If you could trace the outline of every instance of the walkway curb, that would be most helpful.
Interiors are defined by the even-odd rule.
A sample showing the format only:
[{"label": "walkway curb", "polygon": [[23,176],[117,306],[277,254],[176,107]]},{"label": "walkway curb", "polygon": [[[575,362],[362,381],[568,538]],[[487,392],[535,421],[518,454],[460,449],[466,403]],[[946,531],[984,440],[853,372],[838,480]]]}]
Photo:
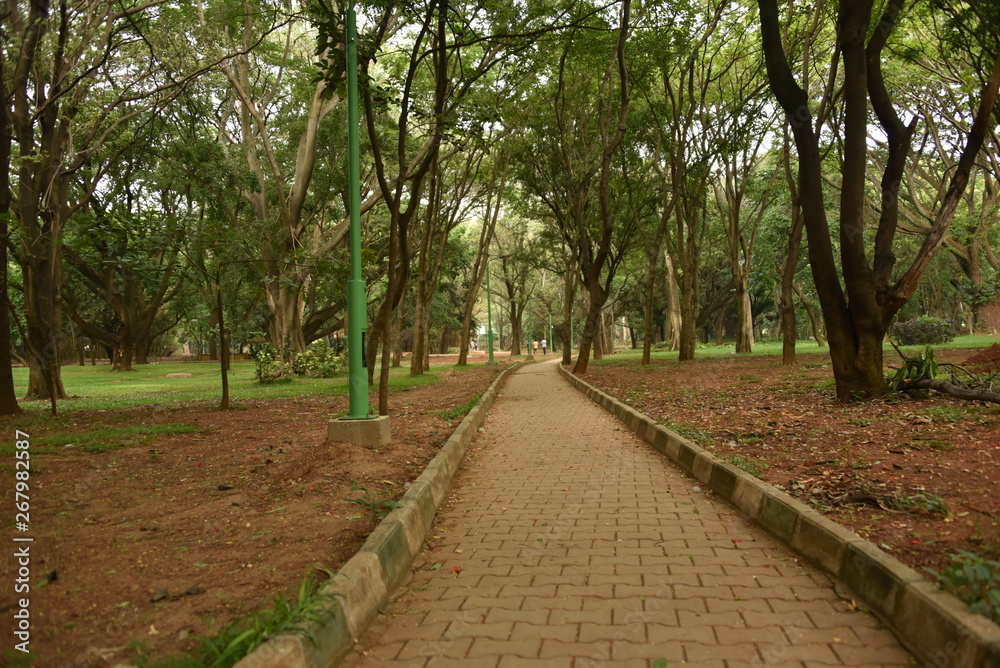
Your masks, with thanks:
[{"label": "walkway curb", "polygon": [[354,557],[348,560],[322,591],[334,599],[318,613],[319,619],[306,628],[309,637],[297,634],[278,636],[264,643],[237,664],[235,668],[327,668],[338,664],[405,576],[412,561],[420,551],[436,512],[443,502],[468,446],[483,422],[509,372],[520,365],[513,365],[503,371],[483,394],[400,501],[401,507],[393,511],[379,524]]},{"label": "walkway curb", "polygon": [[726,462],[582,380],[559,364],[560,373],[575,387],[721,498],[758,523],[820,569],[847,584],[926,666],[937,668],[969,668],[1000,667],[1000,628],[987,618],[973,613],[957,598],[938,589],[918,573],[872,544],[785,493]]}]

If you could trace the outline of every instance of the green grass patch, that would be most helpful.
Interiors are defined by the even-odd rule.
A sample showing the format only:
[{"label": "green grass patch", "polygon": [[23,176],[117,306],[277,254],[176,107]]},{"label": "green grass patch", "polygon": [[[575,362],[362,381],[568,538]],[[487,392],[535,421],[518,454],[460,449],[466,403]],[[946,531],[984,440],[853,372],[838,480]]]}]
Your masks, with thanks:
[{"label": "green grass patch", "polygon": [[[172,406],[211,406],[221,399],[221,372],[217,363],[199,362],[176,362],[136,366],[133,372],[112,372],[109,366],[86,367],[66,366],[62,368],[62,377],[67,394],[74,398],[58,403],[61,413],[91,410],[116,411],[145,405]],[[331,378],[293,377],[285,382],[259,383],[255,377],[253,361],[233,362],[229,375],[230,395],[232,402],[277,398],[346,396],[349,391],[348,375],[344,373]],[[390,369],[390,388],[397,392],[436,382],[440,376],[440,371],[451,367],[442,366],[422,375],[410,376],[408,366]],[[51,418],[45,417],[43,422],[39,414],[48,411],[48,401],[21,402],[21,407],[30,414],[16,419],[18,427],[29,432],[34,419],[48,427],[52,426]],[[27,389],[28,370],[24,368],[13,368],[16,392],[23,394]],[[191,373],[190,378],[166,378],[168,374]]]},{"label": "green grass patch", "polygon": [[902,496],[895,500],[891,505],[896,509],[911,513],[926,514],[940,518],[952,517],[952,514],[946,503],[940,496],[927,492],[921,492],[911,496]]},{"label": "green grass patch", "polygon": [[441,418],[449,421],[464,417],[479,401],[482,395],[477,395],[468,402],[448,410],[440,411],[437,413]]},{"label": "green grass patch", "polygon": [[105,452],[125,447],[148,444],[154,435],[194,433],[202,431],[199,427],[181,423],[171,424],[121,426],[93,429],[83,432],[51,435],[40,438],[38,444],[51,447],[58,446],[65,447],[71,444],[78,445],[84,452]]},{"label": "green grass patch", "polygon": [[912,441],[915,446],[919,448],[929,448],[941,452],[950,451],[955,447],[953,442],[941,439],[917,437]]},{"label": "green grass patch", "polygon": [[769,464],[763,461],[748,457],[744,455],[736,453],[730,453],[723,455],[724,459],[735,466],[758,478],[760,478],[765,470],[769,468]]},{"label": "green grass patch", "polygon": [[280,593],[273,601],[273,605],[266,609],[230,623],[211,636],[201,636],[197,638],[198,646],[190,655],[152,660],[148,658],[140,644],[133,644],[132,648],[140,651],[135,663],[140,668],[230,668],[271,637],[285,633],[296,633],[304,635],[311,641],[316,642],[305,630],[308,623],[320,621],[322,608],[332,600],[332,596],[323,593],[315,578],[311,576],[303,580],[294,599],[287,599]]},{"label": "green grass patch", "polygon": [[975,412],[975,407],[950,404],[943,404],[930,407],[921,412],[930,417],[935,421],[949,423],[961,422],[970,419]]},{"label": "green grass patch", "polygon": [[[712,344],[699,344],[695,352],[695,359],[711,358],[759,356],[772,356],[780,358],[782,354],[782,342],[778,340],[767,340],[756,343],[751,353],[733,354],[734,347],[732,341],[719,346]],[[948,343],[931,346],[936,350],[973,348],[985,348],[1000,341],[999,337],[983,335],[961,335]],[[812,340],[799,340],[796,347],[797,354],[814,355],[819,354],[823,356],[823,360],[817,361],[808,357],[799,363],[806,368],[820,368],[830,365],[828,346],[820,347]],[[600,361],[592,359],[590,363],[600,366],[626,362],[637,362],[641,360],[642,349],[622,349]],[[679,352],[661,351],[653,350],[651,359],[660,360],[676,360]],[[906,354],[915,356],[927,346],[917,345],[900,347]],[[882,346],[888,360],[899,359],[890,343],[886,342]]]},{"label": "green grass patch", "polygon": [[679,424],[668,420],[660,423],[667,428],[681,436],[697,444],[710,444],[715,441],[711,436],[700,428],[690,425]]}]

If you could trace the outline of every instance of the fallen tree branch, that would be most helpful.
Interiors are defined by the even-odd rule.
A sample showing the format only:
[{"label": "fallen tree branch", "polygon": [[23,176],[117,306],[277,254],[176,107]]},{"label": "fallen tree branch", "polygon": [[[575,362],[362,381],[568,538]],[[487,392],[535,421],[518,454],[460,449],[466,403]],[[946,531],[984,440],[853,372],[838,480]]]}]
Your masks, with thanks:
[{"label": "fallen tree branch", "polygon": [[966,389],[945,381],[934,379],[919,379],[906,383],[905,389],[932,389],[942,393],[964,399],[978,400],[996,403],[1000,403],[1000,393],[976,390]]}]

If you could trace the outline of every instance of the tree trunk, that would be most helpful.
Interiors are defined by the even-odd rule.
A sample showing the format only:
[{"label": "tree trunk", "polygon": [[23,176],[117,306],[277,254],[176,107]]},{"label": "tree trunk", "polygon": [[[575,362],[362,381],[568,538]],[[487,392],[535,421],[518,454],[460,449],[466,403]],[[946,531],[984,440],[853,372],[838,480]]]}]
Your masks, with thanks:
[{"label": "tree trunk", "polygon": [[606,338],[606,330],[604,322],[605,316],[605,310],[602,308],[595,327],[594,338],[591,345],[591,352],[593,359],[598,360],[603,359],[604,353],[607,347]]},{"label": "tree trunk", "polygon": [[736,289],[737,317],[737,331],[736,354],[751,353],[754,343],[753,316],[748,285],[748,276],[742,272],[739,276],[734,278]]},{"label": "tree trunk", "polygon": [[572,372],[577,375],[582,375],[586,374],[592,346],[598,328],[601,305],[597,300],[592,299],[590,308],[588,310],[576,363]]},{"label": "tree trunk", "polygon": [[795,293],[799,298],[806,311],[810,322],[812,334],[819,347],[825,347],[825,338],[823,334],[823,325],[820,316],[810,301],[804,295],[799,285],[793,282],[792,286]]},{"label": "tree trunk", "polygon": [[664,340],[668,334],[671,342],[670,351],[676,351],[680,350],[682,322],[680,299],[680,293],[674,271],[673,261],[669,254],[664,252],[665,270],[664,275],[667,286],[667,293],[668,299],[666,324],[669,328]]},{"label": "tree trunk", "polygon": [[424,363],[427,351],[429,333],[427,329],[429,322],[427,315],[428,304],[424,303],[425,291],[422,281],[418,280],[416,303],[413,324],[413,349],[410,364],[410,375],[422,375],[426,370]]},{"label": "tree trunk", "polygon": [[286,285],[286,280],[293,280],[288,277],[283,277],[275,284],[269,285],[266,291],[267,302],[272,311],[271,341],[284,365],[290,368],[296,354],[305,350],[306,346],[301,317],[302,309],[301,293],[299,287]]},{"label": "tree trunk", "polygon": [[648,284],[644,302],[644,316],[642,365],[647,365],[651,364],[651,350],[653,334],[654,320],[654,306],[655,302],[654,298],[659,252],[652,254],[647,276]]},{"label": "tree trunk", "polygon": [[562,364],[569,366],[572,362],[572,328],[573,306],[576,290],[576,268],[573,260],[567,257],[567,266],[564,272],[563,319],[561,328],[562,346]]},{"label": "tree trunk", "polygon": [[84,340],[83,336],[74,336],[76,345],[77,358],[78,366],[86,366],[85,351]]},{"label": "tree trunk", "polygon": [[402,338],[402,333],[405,321],[405,313],[406,299],[404,297],[396,311],[396,316],[395,323],[392,329],[391,340],[390,344],[393,350],[392,363],[392,367],[400,367],[403,353]]},{"label": "tree trunk", "polygon": [[[218,342],[215,336],[211,336],[209,343],[209,359],[212,361],[218,361],[220,352],[219,354]],[[211,312],[209,323],[210,329],[214,329],[218,327],[218,315],[213,308],[212,314]]]},{"label": "tree trunk", "polygon": [[781,271],[781,285],[778,307],[782,330],[782,361],[784,366],[792,366],[796,363],[797,324],[793,294],[795,290],[794,281],[800,251],[804,220],[799,200],[797,187],[791,171],[789,150],[786,137],[786,144],[784,152],[784,159],[787,183],[792,193],[791,209],[792,217],[785,259]]},{"label": "tree trunk", "polygon": [[794,366],[796,361],[797,324],[793,298],[789,283],[787,285],[783,274],[777,306],[779,313],[782,341],[782,365],[787,366]]},{"label": "tree trunk", "polygon": [[608,354],[609,344],[609,340],[607,322],[607,309],[602,306],[598,321],[598,328],[596,334],[597,339],[593,348],[594,359],[598,360],[602,359],[605,354]]},{"label": "tree trunk", "polygon": [[694,289],[692,271],[686,268],[678,283],[680,291],[679,308],[680,314],[679,347],[679,361],[688,361],[694,359],[697,340],[696,305],[697,296]]},{"label": "tree trunk", "polygon": [[831,347],[830,352],[834,374],[837,381],[837,396],[839,401],[846,402],[886,394],[886,382],[883,367],[883,333],[875,329],[859,330],[857,337],[857,352],[852,355],[849,349]]},{"label": "tree trunk", "polygon": [[521,354],[522,327],[521,326],[523,311],[523,307],[519,311],[515,302],[511,302],[510,312],[511,324],[511,329],[510,352],[511,356],[517,356]]},{"label": "tree trunk", "polygon": [[[10,188],[11,154],[13,135],[9,115],[10,107],[6,100],[0,106],[0,349],[7,358],[6,362],[0,364],[0,416],[16,415],[22,413],[17,401],[10,361],[12,346],[10,331],[8,256],[10,209],[12,201],[12,193]],[[0,56],[0,89],[6,97],[6,66],[5,56]]]},{"label": "tree trunk", "polygon": [[112,366],[112,371],[133,371],[132,365],[135,352],[135,343],[128,337],[123,336],[119,339],[114,351]]},{"label": "tree trunk", "polygon": [[51,248],[43,253],[36,252],[29,254],[24,271],[26,320],[28,360],[31,371],[25,399],[54,400],[67,398],[61,377],[59,356],[60,316],[58,305],[58,288],[53,278],[57,272],[49,258],[57,253]]}]

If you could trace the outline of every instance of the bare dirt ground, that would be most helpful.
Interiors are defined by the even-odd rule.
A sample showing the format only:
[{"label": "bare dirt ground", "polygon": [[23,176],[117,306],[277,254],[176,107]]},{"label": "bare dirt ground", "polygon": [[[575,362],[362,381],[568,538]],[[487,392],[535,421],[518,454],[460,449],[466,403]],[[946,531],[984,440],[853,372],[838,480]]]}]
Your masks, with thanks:
[{"label": "bare dirt ground", "polygon": [[[360,506],[342,500],[362,496],[349,488],[363,485],[378,498],[399,498],[462,418],[445,419],[440,415],[486,390],[497,372],[478,367],[463,371],[447,370],[440,382],[397,394],[391,399],[393,445],[379,452],[325,440],[328,417],[346,408],[347,397],[244,402],[241,410],[139,408],[127,412],[79,414],[76,422],[90,429],[140,420],[197,425],[199,433],[156,436],[152,442],[94,455],[73,448],[32,459],[32,646],[36,666],[48,668],[103,668],[126,662],[135,655],[128,644],[141,641],[152,658],[192,649],[193,639],[268,603],[279,592],[291,597],[307,574],[326,575],[314,565],[335,571],[356,552],[374,525]],[[1000,497],[991,490],[1000,470],[1000,406],[936,397],[922,400],[897,395],[880,401],[845,405],[835,403],[828,357],[822,352],[800,356],[800,365],[787,369],[775,358],[739,357],[697,360],[693,363],[659,362],[647,368],[634,364],[591,365],[587,380],[729,460],[796,495],[913,566],[942,568],[957,548],[1000,558]],[[962,361],[975,351],[950,351],[937,354],[940,361]],[[7,616],[15,605],[10,591],[0,592],[0,614]],[[2,517],[13,517],[12,494],[0,498]],[[5,583],[15,567],[9,549],[2,562]],[[0,639],[9,648],[10,625],[2,625]],[[433,364],[453,364],[456,357],[434,357]],[[11,434],[16,424],[1,424]]]},{"label": "bare dirt ground", "polygon": [[[1000,475],[1000,405],[958,400],[936,395],[925,400],[897,394],[872,402],[841,404],[835,401],[828,355],[819,353],[799,356],[799,366],[783,367],[779,358],[731,356],[725,359],[704,359],[686,363],[659,361],[646,368],[634,363],[591,366],[586,380],[731,462],[794,495],[933,579],[923,567],[942,569],[950,563],[948,555],[961,548],[996,559],[1000,556],[1000,497],[993,486]],[[962,362],[977,350],[937,350],[938,361]]]},{"label": "bare dirt ground", "polygon": [[[440,415],[479,396],[496,377],[497,371],[480,366],[462,370],[445,370],[441,381],[391,396],[392,445],[380,451],[325,441],[328,418],[347,407],[347,397],[242,401],[240,410],[138,408],[131,411],[78,413],[75,422],[90,429],[141,420],[158,424],[183,423],[200,427],[199,433],[156,436],[150,444],[91,454],[75,448],[32,457],[31,648],[35,653],[34,666],[50,668],[95,668],[125,663],[135,655],[129,643],[142,642],[151,658],[191,650],[195,635],[206,634],[268,602],[279,593],[294,597],[303,578],[311,573],[325,579],[324,569],[335,571],[358,550],[375,525],[363,507],[343,500],[363,496],[350,487],[364,486],[378,499],[398,499],[436,453],[464,415],[446,419]],[[0,614],[9,619],[15,604],[12,590],[0,593]],[[4,493],[0,503],[2,517],[14,517],[13,494]],[[10,623],[0,630],[4,650],[13,646]],[[8,553],[3,561],[4,583],[16,566]],[[435,356],[433,364],[454,364],[456,358]],[[16,423],[11,422],[2,426],[12,435]]]}]

